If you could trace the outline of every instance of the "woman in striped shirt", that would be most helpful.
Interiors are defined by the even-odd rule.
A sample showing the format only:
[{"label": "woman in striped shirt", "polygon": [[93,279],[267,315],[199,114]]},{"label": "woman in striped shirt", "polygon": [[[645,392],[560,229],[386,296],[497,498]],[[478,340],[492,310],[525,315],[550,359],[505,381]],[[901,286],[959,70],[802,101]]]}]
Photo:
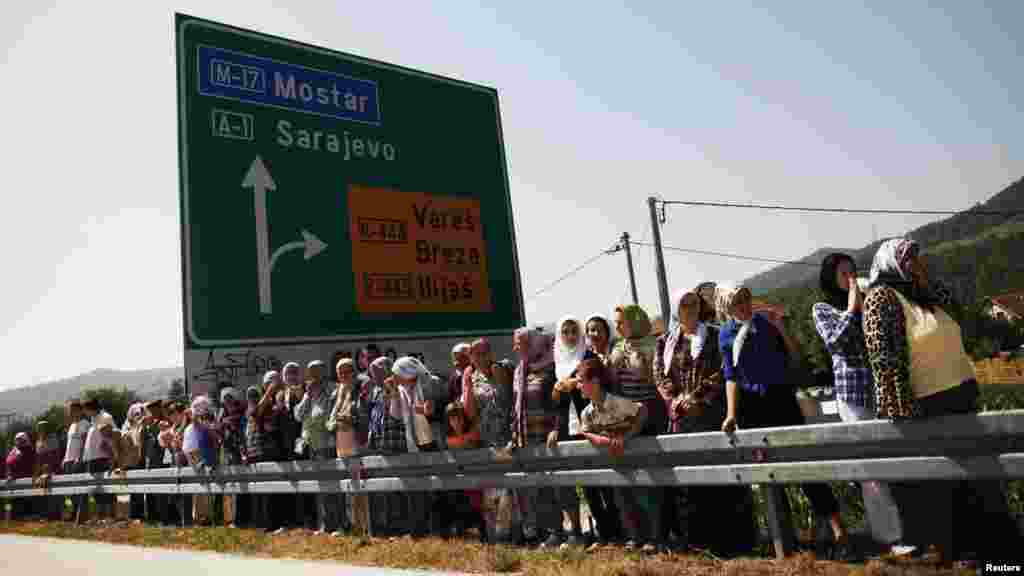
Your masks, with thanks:
[{"label": "woman in striped shirt", "polygon": [[[559,424],[559,408],[552,398],[552,393],[556,379],[552,337],[527,328],[521,328],[514,333],[513,346],[519,357],[519,363],[514,373],[514,397],[512,413],[512,433],[515,444],[520,448],[541,445],[553,440],[557,443]],[[550,486],[534,488],[523,488],[518,491],[520,505],[523,515],[523,529],[525,541],[539,541],[541,548],[559,547],[562,542],[561,531],[561,512],[555,488]]]},{"label": "woman in striped shirt", "polygon": [[[661,397],[653,376],[653,369],[656,341],[651,334],[651,322],[646,312],[638,305],[617,306],[614,316],[615,327],[621,338],[615,345],[609,357],[609,366],[613,393],[643,406],[647,417],[639,436],[655,436],[665,432],[668,420],[666,406]],[[664,488],[635,488],[624,503],[623,517],[626,522],[625,530],[630,537],[626,548],[636,547],[638,534],[643,531],[641,524],[646,524],[645,551],[653,552],[661,547],[666,535],[663,530],[662,505],[664,498]]]}]

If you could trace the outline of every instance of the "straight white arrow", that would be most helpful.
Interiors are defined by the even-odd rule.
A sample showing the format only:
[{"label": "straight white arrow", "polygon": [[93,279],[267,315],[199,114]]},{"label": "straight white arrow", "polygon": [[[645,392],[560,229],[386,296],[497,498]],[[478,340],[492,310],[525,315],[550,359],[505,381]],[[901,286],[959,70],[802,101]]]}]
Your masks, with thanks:
[{"label": "straight white arrow", "polygon": [[257,263],[260,313],[271,314],[271,298],[269,236],[266,203],[266,190],[276,190],[276,185],[260,157],[256,156],[242,182],[242,188],[252,187],[254,192],[254,203],[256,226],[257,252]]}]

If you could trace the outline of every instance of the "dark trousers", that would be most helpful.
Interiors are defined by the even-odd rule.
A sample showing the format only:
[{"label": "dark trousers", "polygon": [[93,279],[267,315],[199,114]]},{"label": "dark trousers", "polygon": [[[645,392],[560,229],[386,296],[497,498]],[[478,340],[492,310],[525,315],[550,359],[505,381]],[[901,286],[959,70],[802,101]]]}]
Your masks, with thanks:
[{"label": "dark trousers", "polygon": [[[673,532],[689,546],[709,550],[718,557],[731,557],[750,553],[756,545],[757,527],[752,494],[750,486],[688,486],[667,488],[664,506],[664,524],[666,533]],[[725,399],[720,397],[699,411],[691,413],[674,422],[669,432],[685,434],[720,431],[725,415]]]},{"label": "dark trousers", "polygon": [[145,515],[145,521],[150,524],[157,524],[162,523],[166,515],[166,499],[167,495],[163,494],[146,494],[144,499]]},{"label": "dark trousers", "polygon": [[[613,495],[620,514],[622,529],[629,540],[644,540],[652,542],[663,541],[666,535],[663,522],[664,504],[668,491],[662,487],[613,488]],[[647,411],[647,420],[638,436],[657,436],[665,433],[668,426],[668,414],[666,404],[659,396],[642,402]]]},{"label": "dark trousers", "polygon": [[[788,388],[762,395],[741,390],[738,405],[738,424],[741,429],[765,428],[804,425],[806,422],[793,390]],[[829,485],[825,483],[808,483],[799,485],[818,517],[828,517],[839,512],[839,505]]]},{"label": "dark trousers", "polygon": [[379,492],[370,494],[370,513],[371,517],[370,526],[371,536],[376,537],[399,535],[410,533],[407,529],[408,501],[405,494],[397,492]]},{"label": "dark trousers", "polygon": [[482,516],[477,512],[473,510],[468,494],[464,491],[450,491],[441,493],[435,515],[439,528],[440,535],[445,538],[451,537],[453,530],[456,536],[463,536],[468,528],[477,527],[483,532],[484,528]]},{"label": "dark trousers", "polygon": [[[88,517],[88,495],[84,494],[70,496],[72,504],[71,517],[72,521],[85,521]],[[84,472],[84,465],[81,463],[65,462],[63,465],[64,474],[79,474]]]},{"label": "dark trousers", "polygon": [[180,526],[186,527],[190,527],[194,525],[193,510],[194,499],[192,494],[183,494],[174,496],[175,502],[174,504],[177,511],[177,519]]},{"label": "dark trousers", "polygon": [[[115,495],[108,493],[99,493],[94,495],[96,503],[96,508],[97,516],[103,517],[114,518],[114,507]],[[99,474],[111,471],[111,459],[99,459],[86,463],[87,471],[92,474]]]},{"label": "dark trousers", "polygon": [[11,518],[14,520],[27,518],[31,515],[33,505],[30,498],[21,497],[7,499],[11,507]]},{"label": "dark trousers", "polygon": [[[167,507],[169,494],[146,494],[144,496],[145,522],[152,524],[169,524]],[[160,469],[168,467],[160,463],[160,465],[151,465],[149,469]]]},{"label": "dark trousers", "polygon": [[[145,520],[146,516],[145,495],[141,494],[131,494],[129,502],[129,518],[133,520]],[[138,467],[133,469],[139,469]]]},{"label": "dark trousers", "polygon": [[229,524],[237,527],[241,527],[246,525],[248,521],[248,514],[250,507],[251,495],[247,494],[236,494],[232,496],[233,500],[232,513],[225,521]]},{"label": "dark trousers", "polygon": [[249,497],[249,525],[255,528],[266,529],[274,529],[274,519],[272,519],[270,509],[271,495],[263,494],[251,494]]},{"label": "dark trousers", "polygon": [[[622,539],[622,528],[619,510],[616,504],[613,489],[606,487],[583,487],[584,495],[593,521],[591,526],[592,536],[606,542],[615,542]],[[594,532],[596,527],[596,535]]]}]

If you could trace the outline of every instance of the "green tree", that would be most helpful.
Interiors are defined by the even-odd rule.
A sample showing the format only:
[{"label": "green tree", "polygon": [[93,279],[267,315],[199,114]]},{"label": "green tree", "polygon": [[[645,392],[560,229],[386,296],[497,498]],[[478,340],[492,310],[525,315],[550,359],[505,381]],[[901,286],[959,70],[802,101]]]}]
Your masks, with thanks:
[{"label": "green tree", "polygon": [[119,425],[123,423],[126,417],[128,409],[132,404],[139,401],[139,399],[134,392],[130,391],[126,388],[119,389],[109,388],[97,388],[95,389],[85,390],[82,395],[82,400],[96,399],[102,408],[111,414]]}]

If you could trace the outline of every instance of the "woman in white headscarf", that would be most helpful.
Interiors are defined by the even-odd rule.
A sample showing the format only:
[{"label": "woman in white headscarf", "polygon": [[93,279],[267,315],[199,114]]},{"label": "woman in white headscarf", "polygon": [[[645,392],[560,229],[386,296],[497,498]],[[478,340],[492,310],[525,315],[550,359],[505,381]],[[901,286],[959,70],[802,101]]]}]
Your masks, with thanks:
[{"label": "woman in white headscarf", "polygon": [[[553,346],[554,350],[556,383],[551,398],[558,404],[559,420],[558,441],[578,440],[583,438],[579,429],[579,416],[589,403],[582,395],[576,375],[577,369],[586,352],[586,346],[583,325],[575,316],[564,316],[558,323]],[[558,500],[562,511],[569,517],[572,530],[564,543],[565,548],[583,546],[578,495],[574,487],[564,487],[558,490]]]},{"label": "woman in white headscarf", "polygon": [[[796,398],[796,389],[789,369],[791,358],[799,353],[797,346],[785,332],[779,320],[771,320],[760,314],[753,314],[751,291],[742,285],[719,284],[717,288],[716,305],[722,325],[719,337],[719,345],[723,361],[723,371],[726,384],[727,404],[726,417],[720,428],[730,434],[737,428],[766,428],[784,426],[802,425],[806,422]],[[801,486],[819,519],[818,554],[843,556],[847,554],[847,533],[840,515],[839,505],[827,483],[810,483]],[[826,517],[832,530],[832,536],[827,538],[822,527]]]},{"label": "woman in white headscarf", "polygon": [[[431,374],[419,359],[410,356],[397,359],[392,368],[392,372],[399,396],[406,437],[407,448],[410,452],[431,451],[437,450],[432,428],[426,416],[433,413],[432,401],[425,400],[424,389],[432,384]],[[432,494],[428,492],[414,492],[407,495],[410,529],[414,537],[426,536],[430,531]]]},{"label": "woman in white headscarf", "polygon": [[[931,278],[917,242],[904,238],[886,240],[878,249],[871,268],[868,294],[863,303],[864,333],[868,358],[875,384],[875,404],[878,417],[894,420],[930,418],[954,414],[971,414],[978,411],[978,386],[973,365],[964,348],[951,291],[939,281]],[[934,544],[939,550],[942,563],[949,566],[963,552],[976,552],[981,558],[994,558],[1008,550],[1019,550],[1021,542],[1001,485],[997,482],[930,481],[913,483],[890,483],[890,489],[901,513],[905,540],[920,547]]]},{"label": "woman in white headscarf", "polygon": [[[120,450],[118,454],[120,461],[117,466],[123,471],[146,467],[143,458],[143,441],[145,410],[144,403],[136,402],[129,407],[126,418],[120,432]],[[130,498],[129,511],[129,518],[133,520],[143,520],[145,516],[145,497],[140,494],[132,494]]]}]

